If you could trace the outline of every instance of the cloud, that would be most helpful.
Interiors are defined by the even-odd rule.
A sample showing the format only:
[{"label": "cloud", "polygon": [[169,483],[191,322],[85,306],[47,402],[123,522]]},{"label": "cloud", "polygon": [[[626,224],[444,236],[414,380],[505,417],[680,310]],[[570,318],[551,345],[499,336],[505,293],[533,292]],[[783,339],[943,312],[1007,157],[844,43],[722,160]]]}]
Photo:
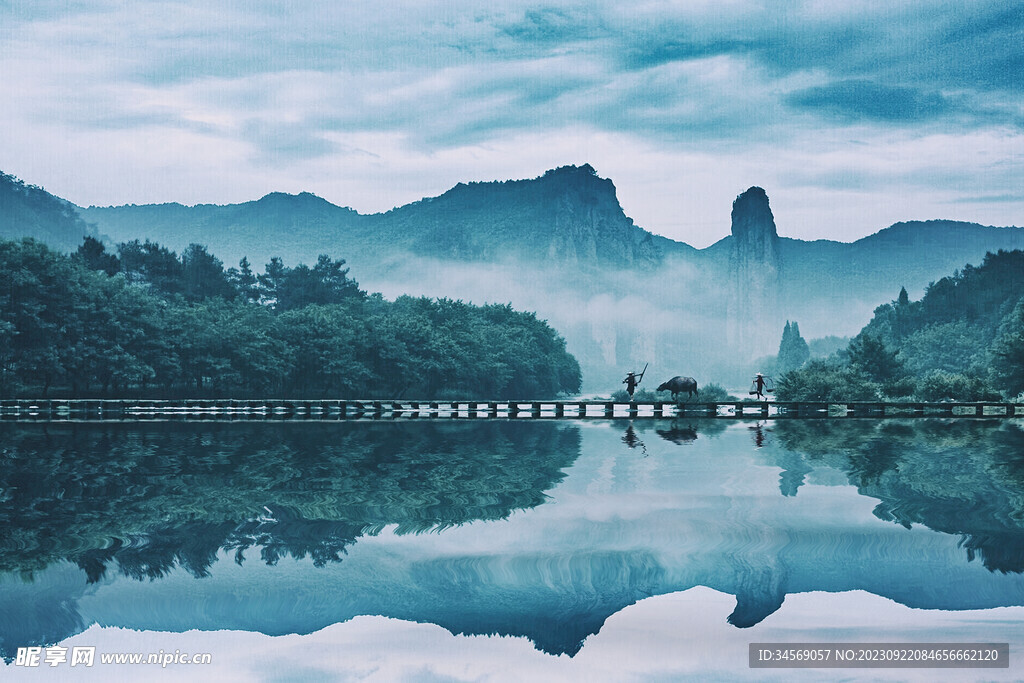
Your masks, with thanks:
[{"label": "cloud", "polygon": [[884,121],[914,123],[935,118],[948,112],[950,108],[948,101],[939,93],[922,91],[914,88],[884,85],[864,80],[844,80],[827,85],[814,87],[790,93],[786,102],[795,107],[822,112],[847,120],[866,119]]},{"label": "cloud", "polygon": [[[860,115],[882,122],[931,118],[949,108],[944,90],[953,87],[972,92],[1009,87],[1024,57],[997,45],[1020,31],[1020,11],[984,5],[965,21],[939,2],[899,11],[868,5],[865,12],[833,12],[739,4],[684,10],[654,4],[625,13],[603,3],[535,6],[513,1],[475,12],[454,12],[440,3],[401,3],[380,7],[358,2],[334,7],[296,1],[283,10],[232,3],[214,8],[199,5],[183,13],[177,4],[147,3],[142,9],[111,4],[99,11],[79,10],[56,20],[52,9],[25,27],[27,35],[19,40],[30,51],[47,42],[87,56],[94,63],[89,77],[113,85],[152,88],[202,87],[207,81],[270,84],[292,75],[320,74],[325,102],[358,107],[361,114],[331,118],[337,126],[400,129],[411,141],[438,148],[544,125],[553,128],[576,122],[653,137],[681,130],[698,131],[704,139],[759,134],[764,117],[735,115],[754,109],[776,113],[783,102],[827,115]],[[791,92],[785,79],[795,73],[812,82]],[[407,86],[434,82],[445,87],[409,90]],[[117,113],[116,103],[108,103],[104,120]],[[366,106],[369,101],[395,104],[395,108]],[[323,119],[307,115],[311,125]]]},{"label": "cloud", "polygon": [[520,17],[508,22],[499,22],[500,30],[519,44],[532,44],[558,50],[564,50],[567,44],[589,42],[600,37],[607,37],[611,34],[599,15],[599,11],[592,11],[591,7],[584,6],[575,8],[547,7],[526,9]]},{"label": "cloud", "polygon": [[1016,203],[1024,203],[1024,194],[1007,194],[989,195],[982,195],[962,197],[954,199],[950,199],[948,203],[1005,203],[1009,202]]}]

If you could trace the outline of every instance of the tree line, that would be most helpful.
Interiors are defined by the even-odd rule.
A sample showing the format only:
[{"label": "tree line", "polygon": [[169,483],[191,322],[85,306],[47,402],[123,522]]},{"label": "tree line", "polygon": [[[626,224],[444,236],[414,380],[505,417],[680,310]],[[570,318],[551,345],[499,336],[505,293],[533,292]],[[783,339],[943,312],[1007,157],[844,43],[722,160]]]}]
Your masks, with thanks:
[{"label": "tree line", "polygon": [[252,396],[404,398],[544,398],[580,390],[580,366],[566,350],[565,341],[543,320],[505,305],[476,306],[459,301],[402,296],[393,301],[361,290],[342,261],[322,254],[314,266],[287,267],[276,257],[258,275],[244,257],[237,268],[227,268],[201,245],[191,244],[180,256],[157,243],[137,240],[120,244],[114,254],[88,236],[73,255],[63,255],[34,240],[0,241],[0,397],[45,396],[248,397]]},{"label": "tree line", "polygon": [[781,400],[864,400],[895,399],[980,401],[1016,397],[1024,393],[1024,250],[988,252],[980,266],[970,266],[930,284],[920,301],[911,301],[904,288],[893,302],[876,307],[872,320],[845,348],[825,359],[813,359],[780,377],[777,394]]}]

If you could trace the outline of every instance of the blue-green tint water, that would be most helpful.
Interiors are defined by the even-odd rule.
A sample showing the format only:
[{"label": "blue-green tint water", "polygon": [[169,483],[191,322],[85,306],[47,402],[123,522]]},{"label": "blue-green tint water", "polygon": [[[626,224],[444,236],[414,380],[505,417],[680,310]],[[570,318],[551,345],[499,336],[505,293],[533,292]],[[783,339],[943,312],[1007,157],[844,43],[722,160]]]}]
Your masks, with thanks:
[{"label": "blue-green tint water", "polygon": [[[226,631],[268,635],[309,634],[368,615],[442,627],[454,635],[520,636],[536,647],[537,666],[559,666],[672,635],[684,667],[688,646],[710,628],[735,641],[735,659],[716,672],[746,671],[746,645],[789,618],[829,636],[870,639],[879,597],[896,603],[915,627],[906,639],[979,639],[978,625],[949,626],[947,615],[996,613],[1008,633],[1021,632],[1023,611],[990,611],[1024,604],[1024,427],[1021,421],[916,419],[731,422],[722,420],[379,422],[0,424],[0,654],[10,662],[19,647],[64,643],[95,625],[153,632]],[[820,604],[851,590],[842,611],[817,624],[805,617],[807,594]],[[494,642],[451,637],[449,658],[487,657]],[[383,662],[396,644],[378,639],[374,661]],[[639,668],[630,675],[670,675]],[[509,674],[495,654],[491,667]]]}]

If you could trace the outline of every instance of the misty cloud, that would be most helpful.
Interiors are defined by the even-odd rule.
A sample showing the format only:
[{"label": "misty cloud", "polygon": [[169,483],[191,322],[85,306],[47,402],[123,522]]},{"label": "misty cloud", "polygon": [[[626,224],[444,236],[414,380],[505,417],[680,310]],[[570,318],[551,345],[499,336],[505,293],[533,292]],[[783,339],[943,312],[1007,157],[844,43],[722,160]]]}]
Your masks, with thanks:
[{"label": "misty cloud", "polygon": [[[407,253],[381,268],[368,269],[365,275],[357,276],[362,289],[381,292],[387,299],[405,295],[457,298],[478,305],[493,303],[510,304],[518,310],[531,311],[551,324],[566,339],[568,350],[578,358],[584,370],[584,391],[606,390],[619,383],[619,368],[649,362],[652,375],[667,378],[683,372],[700,376],[702,382],[720,381],[730,361],[717,353],[724,334],[724,291],[711,282],[707,271],[675,257],[653,272],[607,271],[598,276],[580,274],[570,266],[560,269],[512,261],[494,264],[444,262]],[[352,261],[353,273],[361,272],[358,262]],[[769,345],[778,345],[773,333]]]}]

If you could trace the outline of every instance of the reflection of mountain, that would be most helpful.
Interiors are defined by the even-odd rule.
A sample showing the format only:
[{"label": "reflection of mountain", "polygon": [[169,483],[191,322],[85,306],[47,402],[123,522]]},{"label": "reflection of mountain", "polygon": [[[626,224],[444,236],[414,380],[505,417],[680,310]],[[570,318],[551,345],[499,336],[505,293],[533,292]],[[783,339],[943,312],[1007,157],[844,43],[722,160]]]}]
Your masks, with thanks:
[{"label": "reflection of mountain", "polygon": [[[972,504],[995,520],[1018,519],[1024,494],[1019,465],[1021,430],[1015,426],[921,420],[913,422],[814,421],[805,433],[796,421],[769,423],[759,450],[746,423],[685,421],[699,437],[681,446],[656,434],[671,429],[670,421],[634,421],[634,437],[646,444],[646,459],[624,441],[622,424],[497,423],[421,424],[407,426],[442,430],[444,448],[410,435],[404,424],[349,424],[352,434],[333,425],[303,424],[279,441],[302,454],[277,458],[265,484],[283,508],[301,511],[306,519],[351,519],[354,529],[372,519],[457,524],[484,511],[490,520],[450,527],[441,533],[396,535],[390,526],[347,546],[344,561],[315,566],[315,559],[231,562],[233,548],[221,548],[201,579],[182,561],[154,581],[137,581],[112,570],[90,585],[86,573],[63,561],[34,572],[34,583],[23,583],[14,573],[0,574],[0,648],[58,640],[95,622],[147,630],[238,629],[274,634],[307,633],[366,613],[437,624],[455,633],[526,636],[547,653],[574,653],[614,613],[643,598],[703,586],[737,596],[735,611],[721,617],[738,627],[752,627],[782,607],[786,596],[797,592],[864,590],[912,607],[954,610],[1024,604],[1024,574],[993,571],[965,558],[958,531],[938,534],[917,524],[949,506],[946,517],[973,519]],[[261,510],[256,486],[234,497],[230,483],[259,480],[244,469],[256,443],[265,451],[278,450],[270,430],[251,434],[226,426],[184,427],[190,449],[177,456],[160,442],[168,437],[135,426],[132,437],[139,464],[156,455],[143,476],[131,482],[129,468],[102,481],[113,490],[170,477],[156,492],[183,517],[216,519],[212,512],[258,496],[249,509]],[[870,486],[882,487],[896,470],[903,486],[886,489],[890,508],[914,523],[911,529],[873,517]],[[114,534],[92,505],[62,523],[81,535],[86,525],[106,524],[96,535]],[[450,483],[471,486],[472,494],[451,502],[456,514],[438,514],[438,496],[453,496]],[[779,495],[779,466],[802,471],[789,496]],[[1009,523],[988,522],[1019,550],[1023,540]],[[930,469],[928,462],[953,460],[969,441],[982,454]],[[334,492],[305,488],[304,479],[325,482],[338,476],[344,481]],[[24,457],[47,442],[39,427],[34,442],[14,439]],[[36,521],[61,514],[58,502],[34,506]],[[475,486],[468,483],[508,467],[518,473]],[[342,454],[372,445],[355,463],[351,476]],[[60,475],[52,490],[73,492],[74,477]],[[68,538],[52,557],[69,556],[81,541]],[[895,440],[898,447],[871,458],[879,440]],[[973,496],[989,496],[998,482],[1003,494],[979,507]],[[105,442],[83,427],[79,439],[97,445]],[[304,448],[299,433],[312,429],[315,447]],[[416,465],[415,450],[425,447],[428,465]],[[140,532],[123,545],[141,545],[148,536]],[[254,559],[261,550],[256,541],[242,556]],[[201,464],[197,476],[187,476],[189,460]],[[909,459],[900,459],[899,446],[915,448]],[[184,533],[176,542],[181,556],[189,542]],[[333,531],[305,528],[300,537]],[[205,501],[217,489],[227,500]],[[54,467],[36,455],[41,472]],[[572,466],[559,484],[558,467]],[[221,482],[204,492],[204,478]],[[296,538],[283,528],[273,538]],[[540,506],[546,481],[550,501]],[[511,482],[523,478],[533,483],[524,488]],[[359,428],[383,430],[359,437]]]}]

